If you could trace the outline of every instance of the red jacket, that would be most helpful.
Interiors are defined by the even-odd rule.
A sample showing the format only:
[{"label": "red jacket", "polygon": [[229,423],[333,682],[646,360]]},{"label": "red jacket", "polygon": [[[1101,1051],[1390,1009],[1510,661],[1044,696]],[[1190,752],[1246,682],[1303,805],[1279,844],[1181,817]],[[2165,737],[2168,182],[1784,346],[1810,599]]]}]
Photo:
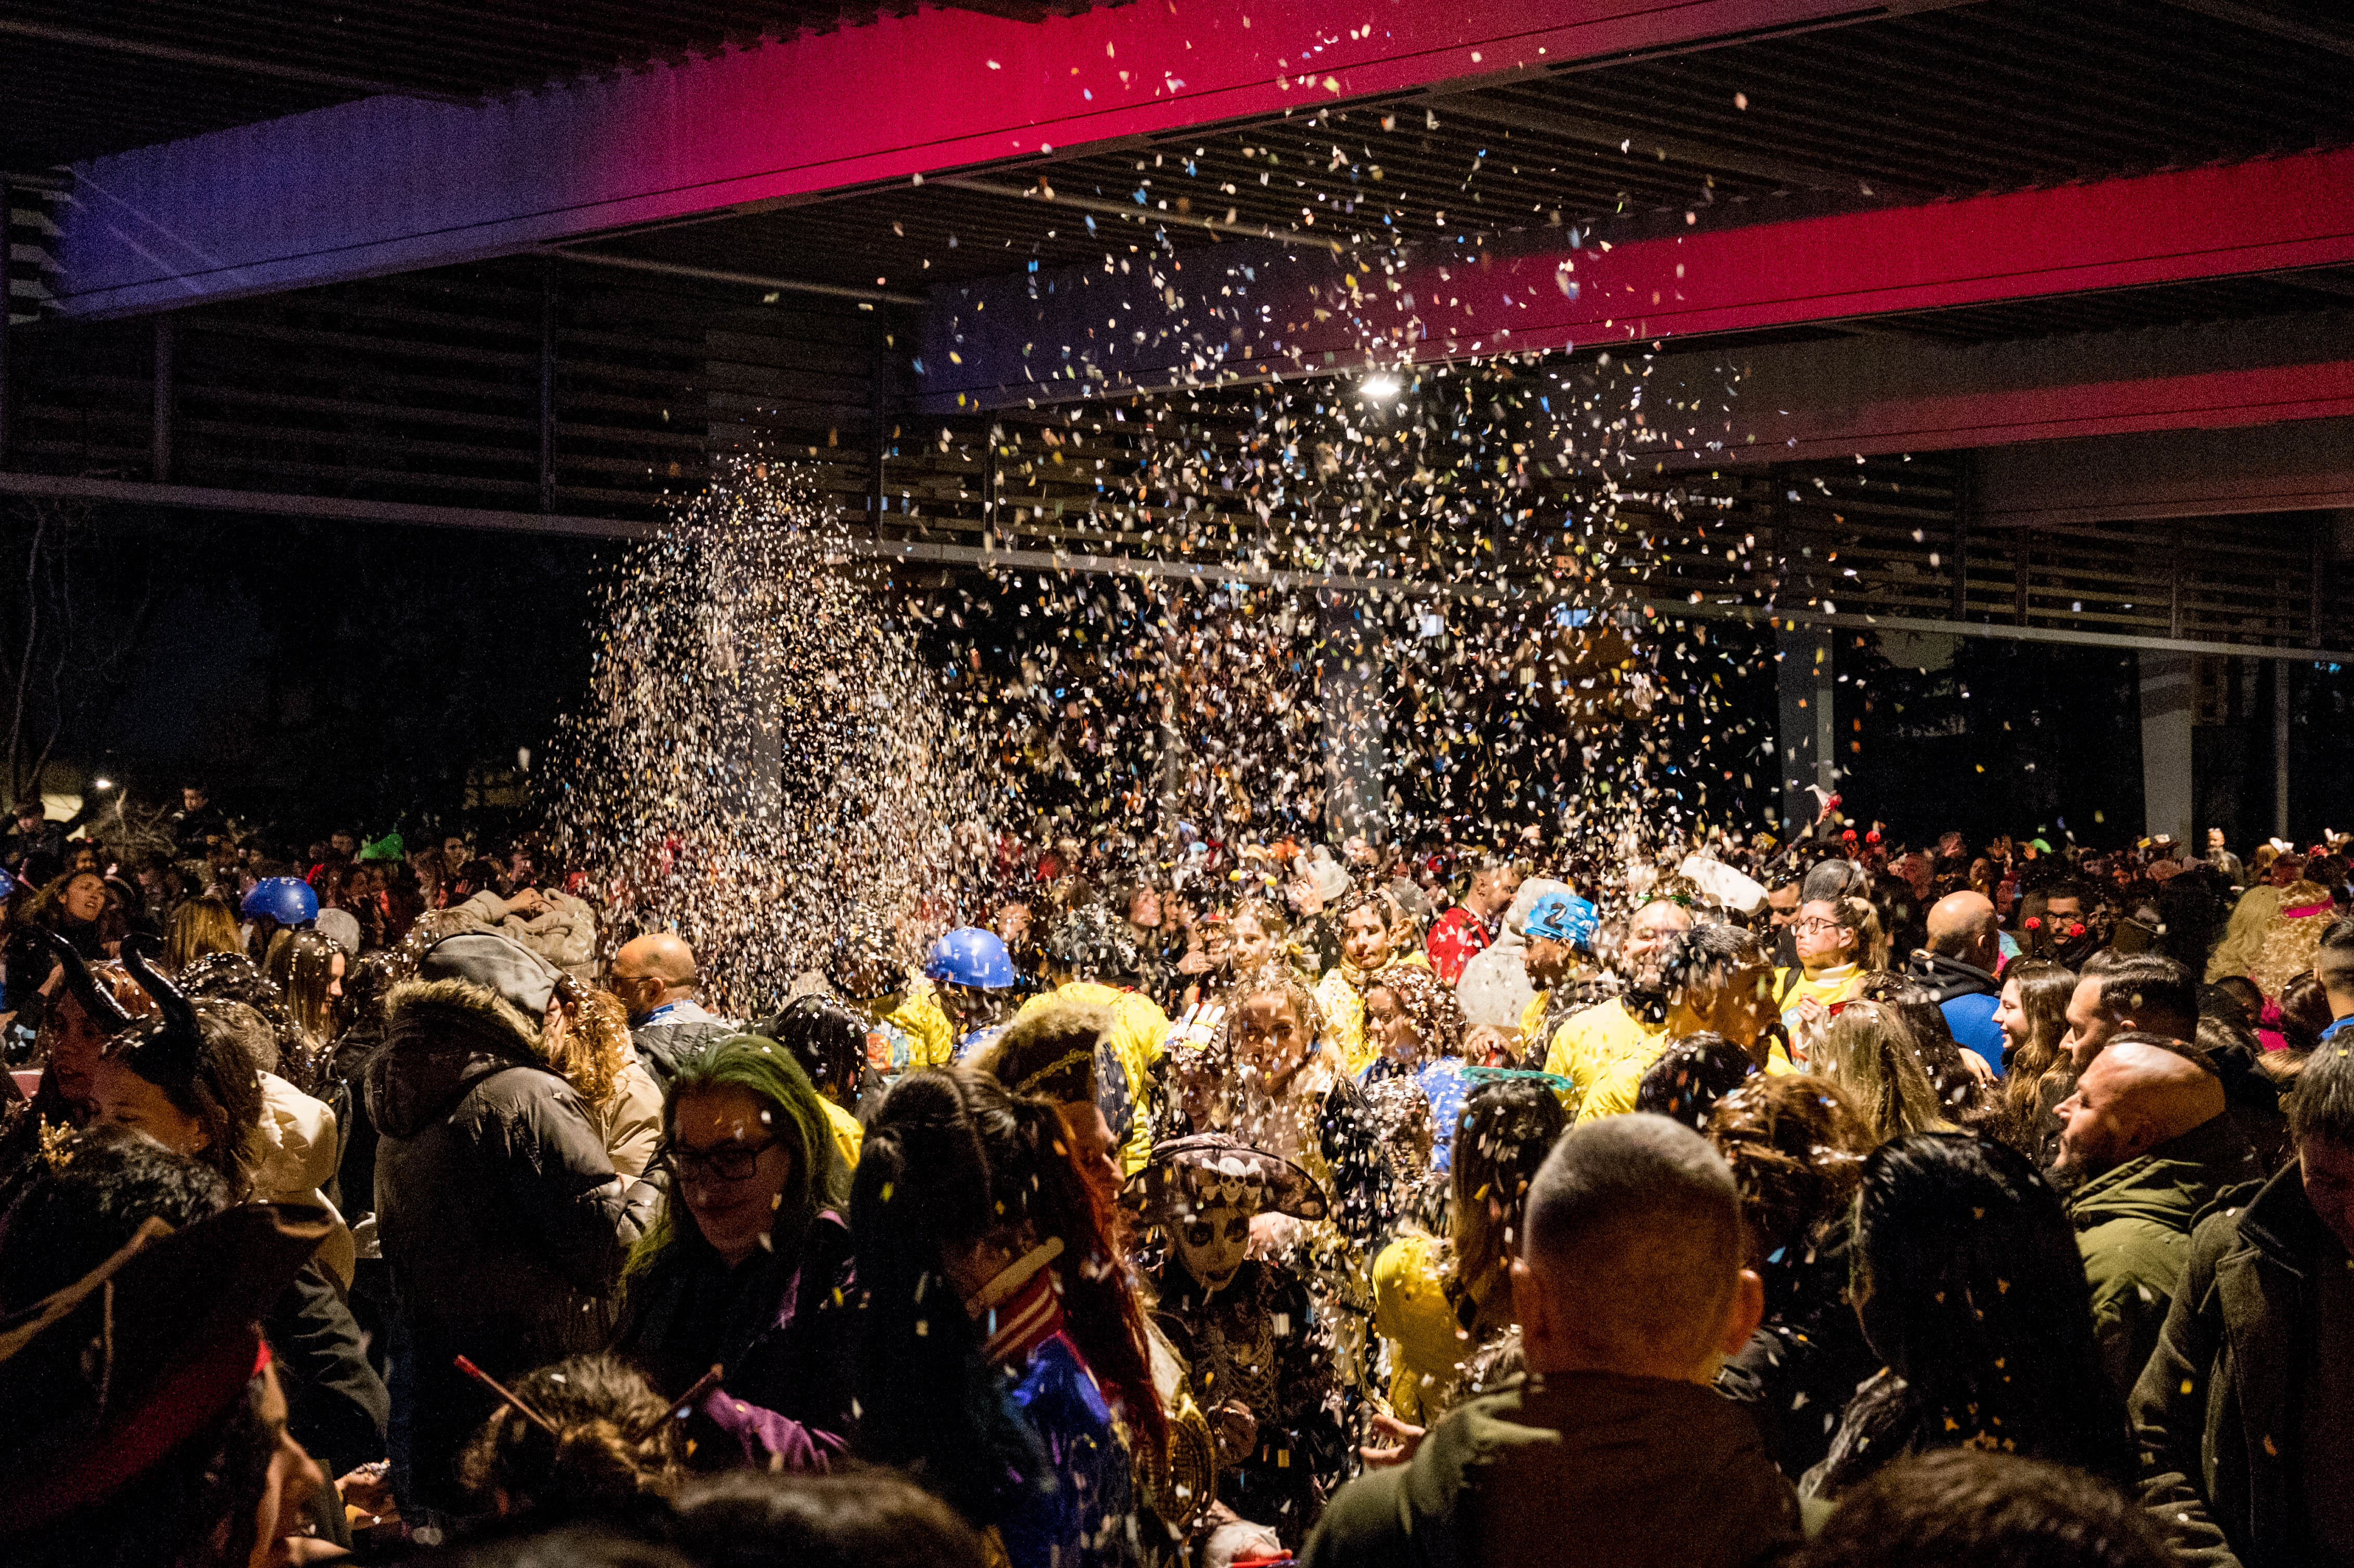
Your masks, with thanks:
[{"label": "red jacket", "polygon": [[1458,905],[1449,909],[1435,922],[1425,942],[1436,973],[1450,986],[1458,982],[1469,959],[1490,945],[1493,938],[1488,925],[1463,906]]}]

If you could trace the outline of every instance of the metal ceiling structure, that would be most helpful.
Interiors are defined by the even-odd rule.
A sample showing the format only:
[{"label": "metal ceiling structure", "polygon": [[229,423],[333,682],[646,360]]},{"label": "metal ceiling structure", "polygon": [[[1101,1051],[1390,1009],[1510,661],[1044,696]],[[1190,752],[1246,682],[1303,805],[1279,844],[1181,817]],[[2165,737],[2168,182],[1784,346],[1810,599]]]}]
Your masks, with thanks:
[{"label": "metal ceiling structure", "polygon": [[[419,0],[340,8],[292,0],[12,0],[0,12],[0,100],[12,107],[0,124],[0,169],[28,172],[387,93],[461,104],[668,61],[712,56],[913,12],[912,0],[862,5],[837,0],[712,0],[652,6],[601,0],[558,5],[538,0],[494,0],[461,5]],[[970,7],[1018,18],[1085,10],[1087,2],[1030,5],[1012,0]]]},{"label": "metal ceiling structure", "polygon": [[[1310,328],[1329,269],[1372,286],[1368,258],[1435,315],[1433,275],[1491,267],[1551,282],[1556,257],[1668,310],[1703,248],[1716,270],[1691,289],[1780,288],[1772,308],[1606,333],[1540,286],[1536,302],[1566,325],[1483,368],[1485,333],[1413,355],[1480,384],[1591,376],[1605,347],[1646,355],[1661,386],[1737,381],[1766,456],[1670,444],[1619,476],[1622,521],[1651,556],[1644,614],[1776,623],[1784,635],[1882,625],[2305,662],[2354,642],[2339,593],[2354,510],[2354,14],[2327,0],[1965,0],[1845,7],[1814,0],[1384,0],[1363,30],[1309,5],[1095,7],[974,0],[966,16],[912,5],[741,4],[634,8],[401,1],[341,16],[291,1],[0,0],[1,163],[17,328],[0,369],[0,492],[611,535],[653,527],[730,450],[810,463],[860,519],[860,549],[883,560],[1553,594],[1562,518],[1592,497],[1596,475],[1534,474],[1492,523],[1495,571],[1482,583],[1437,574],[1426,529],[1369,523],[1347,562],[1287,542],[1277,524],[1346,515],[1363,503],[1301,475],[1274,523],[1237,491],[1170,490],[1156,461],[1188,443],[1237,465],[1282,393],[1237,379],[1230,363],[1178,386],[1071,381],[1063,407],[1018,381],[1023,335],[941,393],[943,323],[1074,281],[1119,280],[1120,303],[1096,332],[1201,328],[1203,295],[1254,257],[1295,274],[1285,347],[1347,341]],[[2005,274],[2043,238],[2028,227],[1986,238],[1985,277],[1927,291],[1871,289],[1940,246],[1965,260],[1978,213],[2125,212],[2184,257],[2143,270],[2116,263]],[[189,258],[270,231],[221,264],[151,261],[122,213],[156,215]],[[1244,380],[1296,382],[1352,368],[1331,351],[1254,365]],[[513,187],[486,191],[450,172],[490,168]]]}]

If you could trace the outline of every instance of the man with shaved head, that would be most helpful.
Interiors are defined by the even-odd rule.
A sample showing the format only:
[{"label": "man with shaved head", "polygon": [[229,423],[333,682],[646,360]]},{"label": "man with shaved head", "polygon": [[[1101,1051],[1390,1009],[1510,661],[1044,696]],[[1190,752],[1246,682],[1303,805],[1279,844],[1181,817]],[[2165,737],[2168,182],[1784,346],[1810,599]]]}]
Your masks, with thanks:
[{"label": "man with shaved head", "polygon": [[718,1018],[703,1008],[698,1000],[700,986],[695,956],[686,942],[672,933],[644,934],[622,945],[610,967],[608,986],[629,1011],[633,1044],[650,1073],[665,1087],[680,1065],[699,1051],[741,1030],[737,1022]]},{"label": "man with shaved head", "polygon": [[1797,1505],[1746,1411],[1714,1392],[1712,1382],[1723,1358],[1744,1345],[1764,1312],[1760,1277],[1743,1266],[1739,1197],[1729,1168],[1700,1135],[1662,1117],[1630,1113],[1579,1126],[1559,1141],[1531,1185],[1512,1288],[1528,1372],[1515,1386],[1458,1406],[1432,1428],[1406,1465],[1365,1473],[1336,1494],[1305,1548],[1303,1568],[1476,1563],[1490,1568],[1579,1564],[1598,1568],[1729,1568],[1778,1556],[1797,1543]]},{"label": "man with shaved head", "polygon": [[2104,1361],[2121,1395],[2129,1394],[2156,1344],[2199,1221],[2218,1209],[2245,1200],[2267,1173],[2229,1115],[2224,1087],[2211,1065],[2180,1043],[2149,1033],[2126,1033],[2111,1039],[2079,1076],[2074,1092],[2056,1108],[2063,1128],[2053,1177],[2072,1192],[2067,1202],[2093,1290],[2095,1329]]},{"label": "man with shaved head", "polygon": [[1940,1007],[1956,1043],[1980,1055],[1999,1076],[2004,1069],[2005,1035],[1994,1020],[2002,987],[1996,972],[1999,966],[1999,921],[1993,904],[1980,893],[1964,890],[1948,895],[1932,906],[1926,917],[1925,946],[1911,956],[1909,975],[1928,988]]}]

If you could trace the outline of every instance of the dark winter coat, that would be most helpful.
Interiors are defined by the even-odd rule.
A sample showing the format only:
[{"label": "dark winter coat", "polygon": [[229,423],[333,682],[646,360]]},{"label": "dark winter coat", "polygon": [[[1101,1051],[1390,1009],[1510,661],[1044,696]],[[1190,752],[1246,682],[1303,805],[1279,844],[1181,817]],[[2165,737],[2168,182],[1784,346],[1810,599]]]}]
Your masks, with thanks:
[{"label": "dark winter coat", "polygon": [[2142,1456],[2141,1501],[2172,1535],[2180,1561],[2205,1568],[2284,1568],[2308,1561],[2297,1494],[2299,1404],[2319,1357],[2354,1355],[2354,1345],[2315,1346],[2315,1277],[2319,1266],[2341,1266],[2343,1254],[2305,1196],[2300,1170],[2293,1163],[2269,1181],[2244,1209],[2213,1213],[2198,1226],[2156,1349],[2134,1389],[2129,1407]]},{"label": "dark winter coat", "polygon": [[1850,1231],[1843,1223],[1828,1228],[1819,1242],[1797,1257],[1767,1261],[1767,1317],[1744,1347],[1724,1363],[1718,1376],[1718,1392],[1751,1409],[1774,1462],[1794,1481],[1827,1457],[1840,1414],[1884,1363],[1866,1340],[1849,1294]]},{"label": "dark winter coat", "polygon": [[288,1429],[334,1478],[385,1456],[389,1409],[387,1389],[367,1359],[361,1332],[344,1297],[316,1259],[305,1265],[262,1320],[265,1335],[273,1349],[289,1408]]},{"label": "dark winter coat", "polygon": [[814,1216],[790,1257],[763,1248],[732,1269],[699,1237],[678,1234],[630,1283],[615,1351],[640,1364],[659,1390],[676,1396],[716,1364],[724,1370],[720,1389],[692,1415],[685,1434],[695,1443],[690,1460],[698,1469],[777,1463],[789,1469],[823,1468],[843,1450],[852,1422],[855,1298],[850,1232],[841,1215],[827,1209]]},{"label": "dark winter coat", "polygon": [[2068,1206],[2092,1289],[2094,1329],[2105,1367],[2122,1397],[2130,1395],[2157,1342],[2199,1222],[2220,1207],[2247,1202],[2265,1174],[2229,1115],[2221,1115],[2084,1183],[2069,1196]]},{"label": "dark winter coat", "polygon": [[1799,1516],[1796,1497],[1767,1455],[1747,1412],[1701,1384],[1595,1372],[1531,1377],[1511,1389],[1461,1404],[1431,1429],[1408,1464],[1363,1474],[1336,1493],[1305,1548],[1301,1568],[1732,1568],[1773,1558],[1797,1543]]},{"label": "dark winter coat", "polygon": [[[419,1498],[450,1507],[448,1464],[456,1448],[495,1403],[452,1368],[451,1358],[462,1352],[501,1382],[567,1355],[599,1350],[611,1326],[610,1304],[628,1248],[642,1231],[660,1194],[643,1181],[625,1191],[580,1095],[536,1058],[535,1027],[494,993],[461,980],[407,981],[388,997],[385,1042],[365,1068],[366,1107],[380,1136],[374,1180],[380,1245],[390,1270],[401,1339],[413,1349],[414,1404],[405,1425]],[[412,1384],[397,1378],[395,1400]]]}]

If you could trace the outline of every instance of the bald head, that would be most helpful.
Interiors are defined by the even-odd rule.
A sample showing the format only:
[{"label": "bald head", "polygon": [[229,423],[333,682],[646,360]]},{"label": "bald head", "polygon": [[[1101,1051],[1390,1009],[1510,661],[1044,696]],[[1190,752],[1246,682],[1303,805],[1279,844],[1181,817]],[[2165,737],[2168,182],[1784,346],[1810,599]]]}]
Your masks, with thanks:
[{"label": "bald head", "polygon": [[617,951],[609,972],[609,987],[628,1009],[633,1023],[669,1001],[693,996],[699,986],[694,956],[686,942],[670,933],[653,933],[631,939]]},{"label": "bald head", "polygon": [[1730,1169],[1702,1137],[1667,1118],[1638,1114],[1609,1117],[1580,1125],[1557,1143],[1532,1184],[1527,1202],[1522,1259],[1513,1267],[1515,1315],[1521,1319],[1529,1367],[1539,1373],[1591,1371],[1690,1381],[1709,1380],[1722,1357],[1743,1345],[1763,1312],[1758,1278],[1742,1268],[1739,1197]]},{"label": "bald head", "polygon": [[2083,1071],[2075,1090],[2056,1110],[2063,1124],[2056,1171],[2076,1182],[2093,1178],[2150,1151],[2225,1113],[2224,1090],[2216,1074],[2151,1035],[2128,1033],[2114,1037]]},{"label": "bald head", "polygon": [[1926,916],[1926,947],[1931,952],[1992,972],[1999,954],[1998,916],[1992,902],[1983,895],[1973,891],[1959,891],[1936,901]]}]

